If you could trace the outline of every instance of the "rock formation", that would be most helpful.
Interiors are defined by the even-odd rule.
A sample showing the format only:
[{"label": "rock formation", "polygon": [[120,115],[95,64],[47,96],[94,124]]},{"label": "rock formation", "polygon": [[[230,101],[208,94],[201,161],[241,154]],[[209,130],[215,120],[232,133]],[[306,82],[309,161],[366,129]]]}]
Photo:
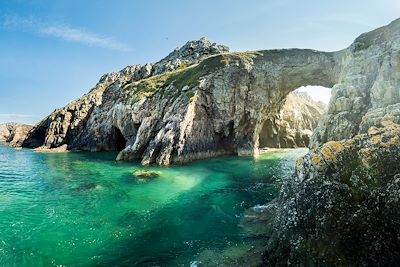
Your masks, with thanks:
[{"label": "rock formation", "polygon": [[264,259],[268,266],[397,266],[400,261],[400,158],[400,126],[390,121],[382,121],[382,128],[370,127],[366,134],[357,135],[350,139],[339,141],[331,141],[311,151],[297,162],[296,172],[292,177],[284,181],[278,201],[266,207],[263,217],[265,221],[263,232],[270,236]]},{"label": "rock formation", "polygon": [[342,58],[342,66],[340,78],[332,90],[332,99],[327,113],[320,122],[316,130],[312,140],[312,148],[331,140],[339,140],[351,137],[359,133],[365,133],[372,126],[377,126],[381,124],[382,119],[391,120],[395,122],[400,122],[400,25],[400,19],[398,19],[388,25],[367,33],[363,34],[355,40],[353,44],[345,51],[346,56]]},{"label": "rock formation", "polygon": [[289,93],[281,110],[274,116],[272,116],[265,121],[259,135],[259,147],[262,148],[266,147],[271,148],[284,148],[307,147],[308,148],[313,131],[321,117],[326,111],[326,106],[321,102],[314,101],[307,93],[294,91],[294,92]]},{"label": "rock formation", "polygon": [[253,155],[258,153],[260,133],[266,134],[264,125],[275,120],[283,105],[287,94],[304,85],[319,85],[333,88],[333,97],[327,113],[320,122],[312,139],[312,147],[330,140],[338,140],[351,137],[366,130],[370,126],[378,123],[382,116],[398,121],[397,113],[399,100],[399,36],[400,19],[389,25],[361,36],[347,49],[332,53],[303,49],[276,50],[236,53],[228,53],[226,47],[213,44],[204,39],[188,43],[157,63],[153,64],[130,66],[119,72],[104,75],[90,92],[76,101],[52,113],[32,130],[23,146],[51,148],[66,146],[70,150],[104,151],[111,150],[121,151],[118,156],[119,160],[141,159],[143,164],[156,164],[165,165],[225,154]]},{"label": "rock formation", "polygon": [[24,124],[12,123],[8,123],[4,124],[0,124],[0,143],[15,147],[21,146],[24,141],[26,138],[28,133],[33,127],[34,126]]}]

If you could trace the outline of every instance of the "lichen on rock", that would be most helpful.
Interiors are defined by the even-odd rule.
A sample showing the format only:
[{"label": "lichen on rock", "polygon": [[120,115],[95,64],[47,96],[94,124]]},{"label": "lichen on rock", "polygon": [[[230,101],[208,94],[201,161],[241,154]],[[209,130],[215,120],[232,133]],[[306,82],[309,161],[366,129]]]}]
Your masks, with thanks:
[{"label": "lichen on rock", "polygon": [[273,266],[319,266],[395,266],[400,260],[400,212],[398,208],[400,204],[400,125],[385,120],[380,127],[371,127],[367,134],[360,134],[349,140],[332,141],[312,150],[297,163],[295,174],[284,181],[277,204],[275,206],[275,217],[269,221],[273,226],[265,255],[265,262]]}]

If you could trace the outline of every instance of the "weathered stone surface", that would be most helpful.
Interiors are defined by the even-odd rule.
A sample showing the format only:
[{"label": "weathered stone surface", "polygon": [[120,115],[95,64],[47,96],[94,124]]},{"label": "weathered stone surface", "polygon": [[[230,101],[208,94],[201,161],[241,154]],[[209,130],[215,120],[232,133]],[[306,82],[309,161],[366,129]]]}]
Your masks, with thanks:
[{"label": "weathered stone surface", "polygon": [[0,142],[9,146],[16,147],[21,146],[27,136],[27,134],[33,127],[34,126],[24,124],[12,123],[8,123],[4,124],[0,124]]},{"label": "weathered stone surface", "polygon": [[[333,53],[327,53],[310,50],[296,50],[278,50],[253,53],[226,53],[209,57],[196,64],[138,81],[131,79],[123,80],[119,79],[110,84],[100,84],[88,94],[64,108],[55,112],[40,123],[32,133],[25,145],[32,146],[56,147],[67,144],[69,149],[94,151],[111,150],[122,150],[118,156],[119,160],[142,159],[142,163],[146,165],[154,163],[164,165],[183,162],[225,154],[252,154],[258,152],[258,137],[262,124],[268,117],[273,116],[280,110],[288,93],[304,84],[320,84],[331,87],[335,79],[334,70],[336,59]],[[290,81],[278,77],[291,77],[290,73],[303,73]],[[281,86],[283,90],[274,90]],[[271,99],[279,99],[276,103]]]},{"label": "weathered stone surface", "polygon": [[308,147],[310,142],[313,131],[322,115],[326,112],[326,106],[321,102],[313,101],[307,93],[294,91],[296,92],[289,93],[282,108],[276,116],[272,116],[265,121],[259,134],[259,147],[262,148],[266,147],[271,148],[285,148]]},{"label": "weathered stone surface", "polygon": [[295,174],[284,181],[274,212],[269,211],[270,216],[265,229],[270,236],[265,257],[265,262],[272,266],[397,266],[400,261],[400,159],[400,126],[390,121],[382,121],[382,128],[370,127],[366,134],[360,134],[351,139],[340,141],[331,141],[311,151],[305,156],[298,160]]},{"label": "weathered stone surface", "polygon": [[[52,148],[66,144],[70,150],[86,150],[91,151],[114,150],[121,151],[117,159],[124,160],[141,159],[143,164],[156,164],[165,165],[225,154],[254,155],[258,153],[260,134],[267,120],[273,121],[281,110],[288,93],[304,85],[319,85],[333,88],[333,95],[327,114],[321,119],[310,144],[315,146],[330,140],[338,140],[353,136],[379,120],[381,113],[388,117],[396,117],[389,107],[398,108],[399,98],[399,37],[400,19],[387,26],[360,36],[350,48],[330,53],[304,49],[273,50],[239,53],[227,53],[227,47],[212,44],[205,39],[188,43],[158,63],[128,67],[120,72],[106,75],[89,93],[66,107],[54,112],[34,128],[24,145],[34,147],[41,146]],[[294,142],[308,143],[303,137]],[[292,142],[287,137],[284,142]]]},{"label": "weathered stone surface", "polygon": [[351,137],[359,133],[365,133],[369,126],[379,124],[382,118],[385,117],[398,122],[400,110],[399,108],[400,98],[400,18],[387,26],[379,28],[371,32],[363,34],[346,50],[346,56],[343,58],[341,74],[339,80],[333,88],[333,94],[328,112],[320,122],[314,134],[311,146],[315,147],[330,140],[338,140]]}]

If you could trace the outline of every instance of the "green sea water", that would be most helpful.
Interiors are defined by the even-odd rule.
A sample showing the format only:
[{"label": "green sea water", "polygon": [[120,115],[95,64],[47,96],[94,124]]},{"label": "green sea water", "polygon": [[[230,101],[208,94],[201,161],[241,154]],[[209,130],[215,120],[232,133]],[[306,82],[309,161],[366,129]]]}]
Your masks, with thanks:
[{"label": "green sea water", "polygon": [[[42,154],[26,149],[20,151],[0,146],[0,266],[190,266],[202,252],[216,250],[248,242],[242,235],[238,224],[244,210],[255,205],[267,203],[277,195],[276,177],[288,176],[293,172],[295,159],[306,153],[305,149],[266,153],[257,158],[222,157],[214,159],[195,162],[187,165],[164,168],[156,167],[144,168],[137,163],[123,163],[114,161],[116,153],[86,153]],[[156,170],[162,174],[151,182],[137,179],[132,173],[137,170]]]}]

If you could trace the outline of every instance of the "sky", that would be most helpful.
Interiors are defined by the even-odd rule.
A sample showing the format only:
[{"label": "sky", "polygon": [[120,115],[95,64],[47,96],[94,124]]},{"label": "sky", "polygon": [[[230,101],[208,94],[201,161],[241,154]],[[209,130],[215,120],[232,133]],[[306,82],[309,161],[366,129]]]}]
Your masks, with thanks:
[{"label": "sky", "polygon": [[262,0],[203,0],[199,1],[179,0],[116,0],[112,1],[98,0],[8,0],[0,2],[0,123],[11,121],[35,123],[57,108],[61,107],[84,94],[96,84],[102,74],[119,70],[128,65],[158,61],[174,49],[190,40],[195,40],[205,36],[212,41],[230,46],[231,51],[243,51],[278,48],[309,48],[327,51],[333,51],[345,48],[360,34],[384,25],[400,16],[400,0],[338,0],[334,1]]}]

